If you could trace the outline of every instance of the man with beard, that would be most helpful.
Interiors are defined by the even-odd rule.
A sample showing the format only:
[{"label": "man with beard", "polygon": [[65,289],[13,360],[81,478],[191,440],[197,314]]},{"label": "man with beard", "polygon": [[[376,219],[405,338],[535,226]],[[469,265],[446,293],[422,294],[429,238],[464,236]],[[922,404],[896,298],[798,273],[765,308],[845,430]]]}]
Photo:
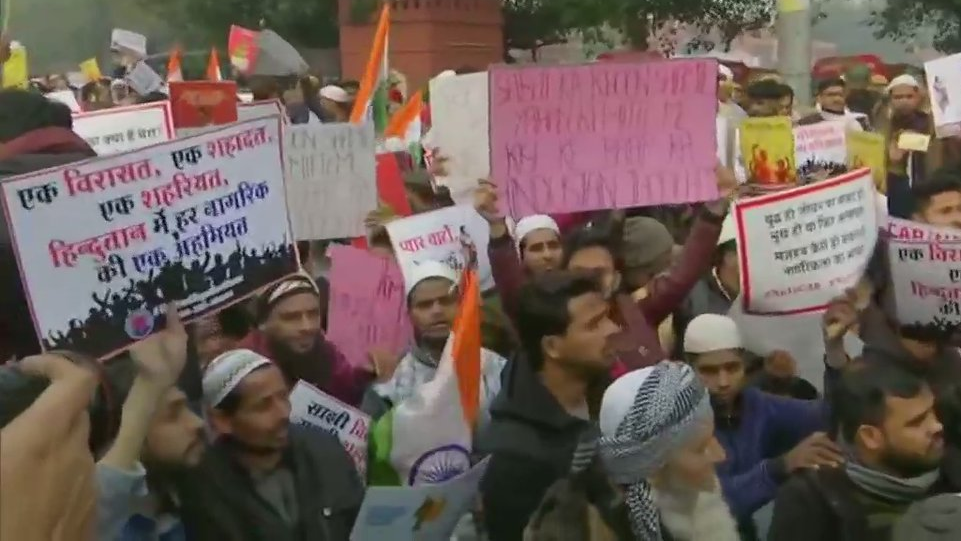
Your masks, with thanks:
[{"label": "man with beard", "polygon": [[934,395],[924,380],[895,363],[866,355],[864,361],[847,369],[833,392],[832,421],[839,444],[844,450],[846,459],[842,467],[811,470],[795,476],[783,486],[777,497],[769,537],[779,541],[806,540],[866,540],[889,539],[893,525],[911,504],[939,492],[939,464],[944,453],[943,430],[934,408]]},{"label": "man with beard", "polygon": [[214,359],[205,372],[203,383],[208,418],[215,440],[196,473],[194,499],[185,502],[184,520],[191,539],[246,541],[342,541],[348,538],[364,495],[364,490],[351,458],[334,436],[323,431],[289,424],[291,407],[288,388],[283,374],[273,362],[249,350],[232,350]]},{"label": "man with beard", "polygon": [[355,406],[359,404],[365,390],[378,372],[391,373],[396,360],[385,356],[373,356],[368,364],[348,362],[341,352],[325,339],[322,329],[322,308],[318,287],[307,275],[296,275],[267,288],[257,301],[258,326],[241,341],[238,347],[251,350],[272,360],[280,369],[290,388],[300,379],[349,404]]}]

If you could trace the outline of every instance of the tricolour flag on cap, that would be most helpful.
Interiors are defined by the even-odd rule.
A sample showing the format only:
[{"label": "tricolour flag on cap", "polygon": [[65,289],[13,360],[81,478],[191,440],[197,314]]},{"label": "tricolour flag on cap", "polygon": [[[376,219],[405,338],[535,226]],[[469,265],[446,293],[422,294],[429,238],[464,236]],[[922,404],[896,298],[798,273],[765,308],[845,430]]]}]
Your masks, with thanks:
[{"label": "tricolour flag on cap", "polygon": [[390,4],[385,2],[380,14],[370,54],[350,117],[350,123],[360,123],[370,120],[374,121],[376,133],[381,134],[387,125],[387,89],[389,72],[388,61],[388,47],[390,23]]},{"label": "tricolour flag on cap", "polygon": [[433,380],[420,386],[409,398],[397,405],[376,422],[370,433],[369,481],[371,485],[414,485],[440,483],[470,470],[473,432],[479,413],[481,360],[480,317],[480,292],[476,271],[469,269],[463,272],[459,311]]}]

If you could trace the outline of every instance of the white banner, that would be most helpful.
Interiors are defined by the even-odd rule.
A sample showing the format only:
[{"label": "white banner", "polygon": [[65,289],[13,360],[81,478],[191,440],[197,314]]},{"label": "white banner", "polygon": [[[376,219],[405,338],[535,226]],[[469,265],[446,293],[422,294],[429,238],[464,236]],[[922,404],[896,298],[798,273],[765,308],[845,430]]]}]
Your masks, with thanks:
[{"label": "white banner", "polygon": [[354,461],[361,478],[366,480],[368,435],[371,422],[370,417],[361,411],[344,403],[303,381],[298,381],[290,394],[290,423],[321,429],[337,437]]},{"label": "white banner", "polygon": [[471,246],[476,252],[478,272],[481,288],[486,291],[494,286],[487,249],[489,241],[490,231],[488,222],[470,205],[458,205],[391,221],[386,226],[396,257],[406,284],[411,280],[413,271],[417,264],[427,260],[443,262],[459,272],[463,269],[464,263],[465,246]]},{"label": "white banner", "polygon": [[143,148],[175,139],[170,103],[165,101],[146,104],[75,114],[73,118],[73,130],[89,144],[100,156],[104,156]]},{"label": "white banner", "polygon": [[[934,240],[919,241],[891,239],[888,245],[888,255],[898,321],[911,337],[924,337],[930,339],[950,335],[961,323],[961,240],[938,241]],[[929,238],[938,233],[931,231]]]},{"label": "white banner", "polygon": [[436,78],[430,82],[430,102],[432,123],[428,145],[440,147],[440,153],[448,159],[445,165],[448,175],[436,178],[438,183],[447,187],[457,202],[468,202],[479,180],[490,177],[490,144],[489,127],[488,76],[487,71],[449,77]]},{"label": "white banner", "polygon": [[832,298],[858,282],[872,254],[878,235],[878,220],[875,193],[870,170],[861,169],[827,181],[741,201],[734,210],[737,225],[742,295],[745,312],[763,315],[783,315],[822,311]]},{"label": "white banner", "polygon": [[137,151],[66,165],[10,179],[2,184],[5,209],[36,329],[45,349],[69,349],[103,357],[150,333],[159,327],[163,303],[176,301],[183,318],[198,317],[249,296],[264,286],[295,272],[298,267],[289,229],[282,174],[279,118],[272,117],[233,125],[196,137],[178,140]]},{"label": "white banner", "polygon": [[822,121],[815,124],[794,127],[795,153],[795,160],[798,178],[803,181],[819,181],[842,174],[847,171],[846,120]]},{"label": "white banner", "polygon": [[368,213],[376,209],[378,201],[376,178],[375,137],[373,124],[336,123],[332,124],[304,124],[287,126],[284,131],[284,150],[287,199],[296,240],[315,240],[365,236],[364,220]]}]

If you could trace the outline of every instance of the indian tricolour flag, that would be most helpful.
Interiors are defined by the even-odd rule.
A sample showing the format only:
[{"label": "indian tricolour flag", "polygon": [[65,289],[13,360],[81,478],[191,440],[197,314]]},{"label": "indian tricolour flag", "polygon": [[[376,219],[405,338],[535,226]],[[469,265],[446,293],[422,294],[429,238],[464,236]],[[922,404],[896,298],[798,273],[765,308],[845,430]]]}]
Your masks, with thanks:
[{"label": "indian tricolour flag", "polygon": [[387,123],[387,89],[389,72],[388,59],[388,43],[390,23],[390,14],[389,3],[385,2],[380,15],[370,54],[350,118],[350,123],[362,123],[371,119],[375,125],[376,133],[383,133]]},{"label": "indian tricolour flag", "polygon": [[371,485],[414,485],[440,483],[470,470],[473,433],[479,410],[480,378],[480,291],[476,271],[468,269],[463,274],[459,312],[439,363],[434,379],[418,388],[411,397],[397,405],[375,423],[370,432],[369,480]]},{"label": "indian tricolour flag", "polygon": [[400,141],[400,146],[408,150],[414,158],[415,163],[419,163],[421,155],[420,147],[422,132],[423,91],[418,90],[390,119],[383,133],[384,140],[396,139]]}]

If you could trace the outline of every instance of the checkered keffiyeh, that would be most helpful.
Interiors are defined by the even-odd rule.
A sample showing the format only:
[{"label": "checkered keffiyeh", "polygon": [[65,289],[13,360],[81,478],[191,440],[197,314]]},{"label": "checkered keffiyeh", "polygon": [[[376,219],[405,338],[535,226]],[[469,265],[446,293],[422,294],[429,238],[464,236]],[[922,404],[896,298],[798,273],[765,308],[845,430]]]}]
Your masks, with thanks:
[{"label": "checkered keffiyeh", "polygon": [[603,437],[599,443],[599,454],[611,480],[626,487],[626,502],[630,512],[631,525],[637,538],[647,541],[662,540],[659,517],[652,496],[648,478],[667,463],[670,454],[685,444],[699,423],[711,419],[712,413],[708,393],[689,366],[680,363],[665,361],[657,365],[640,386],[626,415],[619,423],[614,437]]}]

